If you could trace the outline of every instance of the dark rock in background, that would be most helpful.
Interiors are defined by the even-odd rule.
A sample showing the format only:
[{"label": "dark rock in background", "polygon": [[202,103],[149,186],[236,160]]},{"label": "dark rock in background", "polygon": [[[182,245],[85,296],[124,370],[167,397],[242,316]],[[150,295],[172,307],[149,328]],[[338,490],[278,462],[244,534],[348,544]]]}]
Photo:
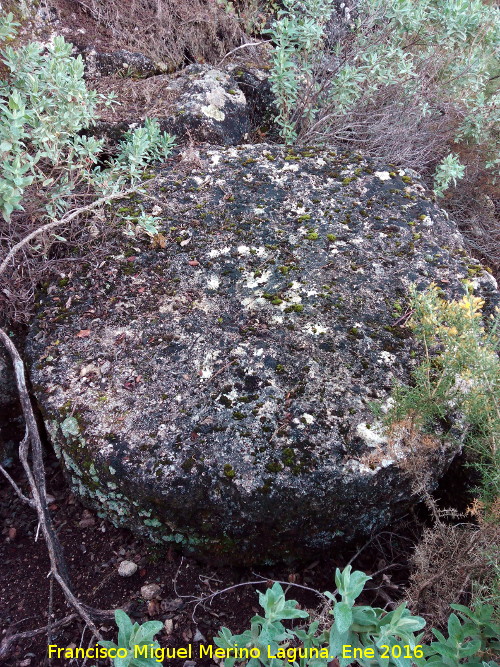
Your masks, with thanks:
[{"label": "dark rock in background", "polygon": [[[234,145],[242,143],[247,137],[250,127],[249,112],[244,94],[234,79],[227,73],[207,65],[191,65],[173,76],[163,75],[144,81],[133,82],[127,81],[123,93],[119,96],[122,106],[118,107],[113,118],[104,118],[98,121],[91,131],[97,137],[106,137],[111,145],[117,142],[129,128],[140,125],[146,116],[157,119],[162,129],[176,135],[178,142],[205,142],[223,145]],[[149,103],[140,103],[144,95],[148,95]],[[137,98],[134,104],[129,101],[133,99],[134,91],[137,91]],[[126,108],[129,103],[132,109]]]},{"label": "dark rock in background", "polygon": [[126,77],[139,78],[145,78],[165,72],[165,67],[160,64],[156,63],[150,58],[140,53],[122,49],[111,52],[102,52],[87,46],[81,49],[76,45],[75,52],[81,54],[85,64],[85,75],[87,79],[95,79],[115,75]]}]

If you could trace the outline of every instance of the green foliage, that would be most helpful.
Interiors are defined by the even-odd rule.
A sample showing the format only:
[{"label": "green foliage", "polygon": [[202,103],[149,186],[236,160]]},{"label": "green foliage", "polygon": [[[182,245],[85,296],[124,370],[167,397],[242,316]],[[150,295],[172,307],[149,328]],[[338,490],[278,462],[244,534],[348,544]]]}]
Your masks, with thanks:
[{"label": "green foliage", "polygon": [[[433,629],[436,640],[428,646],[421,646],[421,632],[425,625],[425,619],[411,614],[404,604],[389,613],[380,608],[354,604],[370,577],[359,571],[353,571],[349,565],[342,572],[337,569],[335,578],[338,591],[324,594],[332,603],[329,613],[335,619],[329,628],[315,620],[306,625],[285,626],[283,621],[294,620],[310,621],[310,613],[299,609],[295,600],[287,600],[281,586],[277,582],[264,594],[259,592],[259,601],[265,615],[256,615],[251,620],[250,629],[237,636],[224,626],[213,641],[217,646],[225,650],[244,647],[258,649],[261,656],[242,661],[234,657],[225,658],[224,667],[232,667],[237,661],[249,667],[325,667],[337,656],[341,667],[356,664],[366,667],[377,665],[381,667],[401,667],[413,665],[434,667],[445,665],[456,667],[460,664],[494,667],[498,663],[485,661],[500,648],[499,636],[500,626],[492,621],[492,607],[484,606],[474,611],[460,605],[452,605],[459,615],[452,614],[449,619],[447,636]],[[352,656],[354,649],[361,650],[364,657],[342,657],[348,644]],[[308,650],[306,657],[300,657],[299,648]],[[372,649],[373,658],[367,650]]]},{"label": "green foliage", "polygon": [[440,163],[437,165],[434,176],[434,190],[437,196],[442,197],[445,191],[452,181],[454,186],[459,179],[463,178],[465,171],[465,166],[461,164],[457,155],[451,152],[449,155],[442,159]]},{"label": "green foliage", "polygon": [[[297,137],[297,121],[295,113],[299,98],[301,83],[312,78],[314,61],[321,49],[324,37],[324,27],[332,12],[333,0],[313,0],[305,2],[301,0],[283,0],[284,9],[278,11],[276,20],[267,32],[273,41],[272,66],[270,77],[278,108],[278,114],[275,119],[280,129],[280,134],[287,144],[293,143]],[[315,114],[315,110],[305,107],[302,113],[312,118]]]},{"label": "green foliage", "polygon": [[154,635],[158,633],[163,628],[163,624],[158,621],[149,621],[141,625],[132,622],[128,615],[122,610],[119,609],[115,611],[115,620],[118,627],[118,645],[110,641],[99,641],[100,645],[106,648],[119,649],[126,649],[128,654],[127,657],[118,657],[113,659],[114,667],[153,667],[158,665],[158,661],[154,658],[134,657],[136,648],[147,647],[148,651],[160,648],[158,642],[154,640]]},{"label": "green foliage", "polygon": [[386,417],[386,422],[391,423],[411,415],[420,429],[430,428],[438,419],[443,421],[453,413],[460,416],[461,436],[483,478],[482,498],[485,507],[494,509],[500,497],[500,452],[497,445],[500,440],[500,359],[498,355],[500,344],[499,328],[500,314],[490,320],[488,328],[483,325],[482,314],[483,300],[473,296],[471,284],[467,284],[467,293],[459,300],[446,301],[437,285],[433,284],[423,292],[411,291],[411,303],[414,313],[410,324],[418,340],[423,341],[426,356],[413,374],[413,386],[398,387],[394,396],[395,404]]},{"label": "green foliage", "polygon": [[14,16],[11,12],[0,20],[0,41],[4,41],[14,39],[16,32],[16,28],[20,25],[14,20]]},{"label": "green foliage", "polygon": [[[87,89],[84,79],[84,64],[81,56],[73,57],[71,45],[58,36],[49,44],[30,43],[15,50],[7,46],[2,52],[3,61],[9,73],[5,81],[0,81],[0,209],[7,222],[15,211],[22,211],[29,199],[31,212],[38,217],[52,219],[67,211],[81,192],[102,196],[118,192],[131,185],[139,186],[144,169],[150,162],[168,157],[173,145],[173,137],[160,131],[157,121],[146,120],[144,126],[127,133],[121,144],[118,156],[104,167],[97,166],[103,142],[84,134],[96,118],[98,104],[113,105],[113,98]],[[13,37],[14,25],[11,14],[0,21],[0,38]],[[152,218],[142,213],[136,222],[149,234],[156,233],[157,229]]]},{"label": "green foliage", "polygon": [[[500,163],[496,147],[500,128],[500,95],[492,82],[498,74],[498,55],[500,48],[500,9],[477,0],[361,0],[345,37],[329,37],[332,3],[328,0],[309,2],[286,0],[269,33],[274,43],[271,78],[279,112],[276,120],[285,143],[345,140],[352,138],[369,146],[383,147],[386,133],[396,128],[401,136],[395,135],[393,160],[400,159],[405,124],[411,123],[413,137],[420,135],[420,153],[410,154],[409,164],[428,161],[425,151],[431,137],[435,143],[434,158],[450,153],[450,141],[483,145],[485,168],[495,171]],[[463,176],[463,170],[453,155],[443,160],[437,174],[437,185],[440,195],[449,183]]]}]

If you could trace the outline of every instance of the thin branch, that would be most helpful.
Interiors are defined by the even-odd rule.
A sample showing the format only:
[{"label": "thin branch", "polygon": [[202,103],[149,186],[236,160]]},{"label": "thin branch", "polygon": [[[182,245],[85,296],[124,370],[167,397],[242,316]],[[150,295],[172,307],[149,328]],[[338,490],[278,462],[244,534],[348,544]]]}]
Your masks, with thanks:
[{"label": "thin branch", "polygon": [[[10,262],[17,253],[31,241],[38,236],[59,226],[67,223],[84,213],[91,211],[113,200],[123,198],[138,191],[146,182],[142,182],[134,187],[102,197],[87,205],[79,208],[67,213],[61,218],[46,224],[36,229],[25,237],[11,248],[0,265],[0,276],[2,276]],[[151,184],[151,180],[146,183]]]},{"label": "thin branch", "polygon": [[259,46],[263,44],[271,42],[273,40],[263,40],[263,41],[251,43],[246,43],[235,48],[228,52],[217,65],[218,68],[226,59],[227,58],[235,52],[243,48],[255,46]]},{"label": "thin branch", "polygon": [[[20,641],[26,639],[30,639],[40,634],[47,632],[48,626],[45,626],[34,630],[13,634],[7,634],[0,644],[0,660],[5,659],[8,657],[11,647]],[[78,618],[78,614],[73,613],[56,622],[51,624],[52,631],[61,626],[71,622]]]},{"label": "thin branch", "polygon": [[[70,589],[69,578],[62,550],[47,505],[42,445],[35,417],[27,389],[23,362],[15,346],[6,333],[0,328],[0,339],[4,344],[13,362],[14,372],[27,432],[29,437],[23,440],[20,447],[20,458],[31,488],[32,495],[40,526],[44,536],[50,560],[50,573],[61,587],[68,602],[78,613],[89,627],[96,638],[101,640],[101,636],[90,615],[90,608],[81,604]],[[31,445],[32,470],[28,462],[28,440]]]}]

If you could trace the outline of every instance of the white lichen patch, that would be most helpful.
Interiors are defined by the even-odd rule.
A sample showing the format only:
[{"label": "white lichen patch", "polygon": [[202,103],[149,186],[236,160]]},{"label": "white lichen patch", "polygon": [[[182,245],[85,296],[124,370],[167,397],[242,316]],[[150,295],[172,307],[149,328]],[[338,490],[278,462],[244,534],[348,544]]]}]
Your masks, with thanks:
[{"label": "white lichen patch", "polygon": [[225,247],[218,249],[212,248],[208,253],[208,257],[213,259],[218,257],[221,256],[229,255],[231,248],[229,247]]},{"label": "white lichen patch", "polygon": [[214,350],[214,351],[206,353],[204,358],[201,364],[198,372],[201,379],[206,380],[210,379],[214,373],[213,365],[215,361],[220,355],[219,350]]},{"label": "white lichen patch", "polygon": [[209,104],[209,105],[201,107],[201,112],[206,116],[220,122],[225,120],[225,114],[220,108],[213,104]]},{"label": "white lichen patch", "polygon": [[252,289],[254,289],[260,285],[266,283],[269,279],[271,275],[271,271],[268,270],[259,275],[259,274],[255,275],[256,272],[252,272],[248,274],[243,274],[243,278],[245,281],[245,287]]},{"label": "white lichen patch", "polygon": [[323,325],[311,323],[307,323],[303,329],[306,333],[317,336],[320,335],[326,334],[329,330],[328,328],[323,326]]},{"label": "white lichen patch", "polygon": [[391,177],[389,172],[387,171],[376,171],[373,175],[383,181],[390,180]]},{"label": "white lichen patch", "polygon": [[220,278],[216,275],[215,274],[211,274],[207,280],[206,284],[207,288],[212,290],[216,290],[219,288],[220,284]]},{"label": "white lichen patch", "polygon": [[379,356],[378,359],[378,363],[381,363],[389,365],[393,365],[396,358],[397,357],[393,354],[387,351],[382,351]]},{"label": "white lichen patch", "polygon": [[76,418],[72,416],[67,416],[61,424],[61,430],[64,437],[67,438],[71,435],[76,436],[80,433],[78,422]]},{"label": "white lichen patch", "polygon": [[356,434],[365,442],[367,446],[375,448],[388,443],[382,424],[379,422],[375,422],[369,426],[366,422],[362,422],[356,426]]}]

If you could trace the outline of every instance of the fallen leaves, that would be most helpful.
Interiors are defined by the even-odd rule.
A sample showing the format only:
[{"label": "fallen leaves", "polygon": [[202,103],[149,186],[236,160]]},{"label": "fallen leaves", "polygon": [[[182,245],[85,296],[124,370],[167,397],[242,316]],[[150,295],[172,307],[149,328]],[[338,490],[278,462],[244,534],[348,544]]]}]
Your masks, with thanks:
[{"label": "fallen leaves", "polygon": [[76,337],[81,338],[87,337],[90,336],[91,330],[89,329],[82,329],[76,333]]}]

